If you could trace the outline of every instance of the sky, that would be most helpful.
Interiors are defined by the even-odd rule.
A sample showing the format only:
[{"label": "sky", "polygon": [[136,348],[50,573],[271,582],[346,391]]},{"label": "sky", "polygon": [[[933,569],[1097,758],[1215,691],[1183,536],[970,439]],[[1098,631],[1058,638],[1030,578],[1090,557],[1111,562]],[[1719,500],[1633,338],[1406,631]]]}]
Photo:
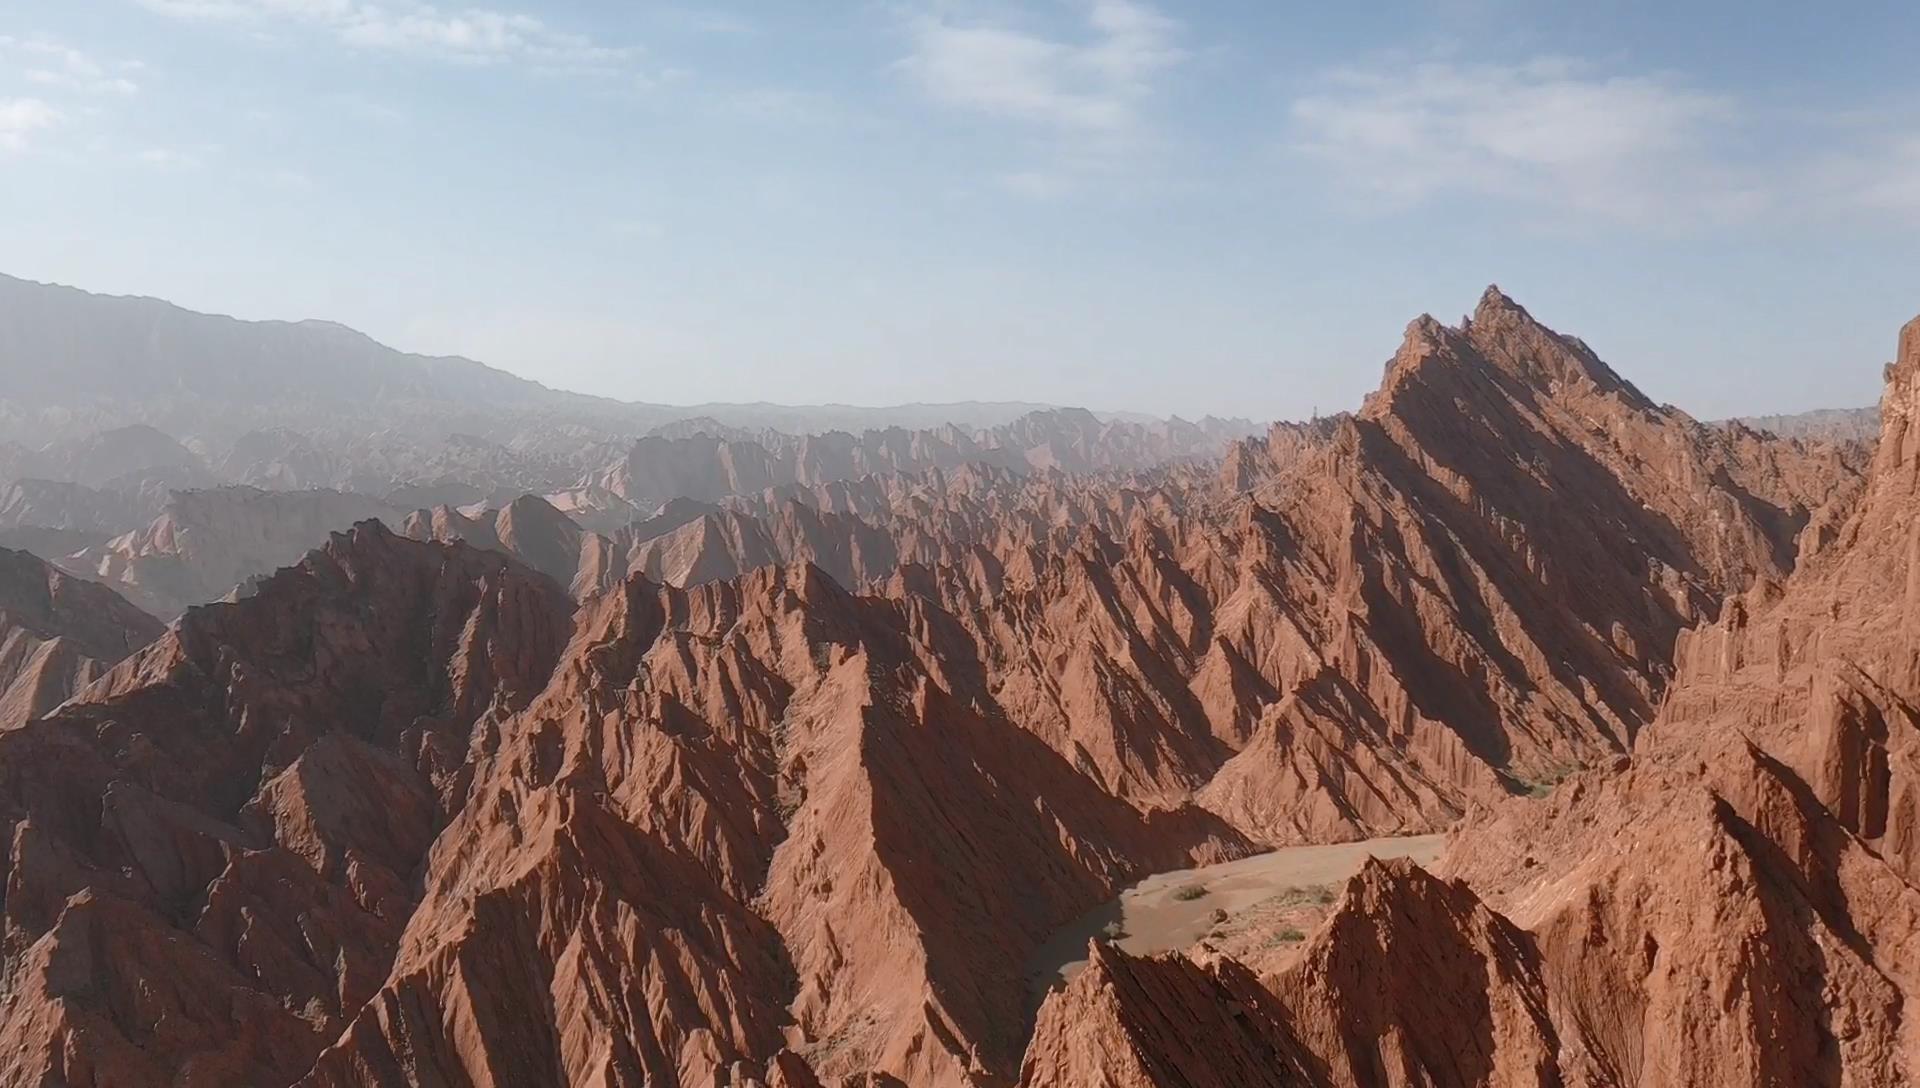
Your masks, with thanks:
[{"label": "sky", "polygon": [[1580,337],[1652,396],[1703,418],[1873,403],[1900,324],[1920,312],[1920,13],[1912,3],[1537,3],[1478,0],[1372,3],[918,0],[707,5],[620,0],[5,0],[0,28],[0,272],[249,318],[330,318],[409,351],[464,354],[562,388],[659,403],[1028,400],[1165,414],[1292,418],[1357,406],[1416,314],[1455,320],[1494,282],[1549,324]]}]

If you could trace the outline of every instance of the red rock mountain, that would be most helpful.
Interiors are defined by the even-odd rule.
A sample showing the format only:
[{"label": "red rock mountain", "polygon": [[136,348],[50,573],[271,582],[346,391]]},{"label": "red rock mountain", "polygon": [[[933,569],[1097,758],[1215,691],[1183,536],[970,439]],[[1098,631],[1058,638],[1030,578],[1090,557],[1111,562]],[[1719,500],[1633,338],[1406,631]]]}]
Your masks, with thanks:
[{"label": "red rock mountain", "polygon": [[105,587],[73,577],[24,552],[0,549],[0,730],[11,729],[49,712],[125,657],[159,637],[163,626]]},{"label": "red rock mountain", "polygon": [[[1920,653],[1913,636],[1914,532],[1920,489],[1920,320],[1907,327],[1887,382],[1885,427],[1859,503],[1789,578],[1766,577],[1730,602],[1716,622],[1681,635],[1675,680],[1629,757],[1570,778],[1547,799],[1515,798],[1474,813],[1452,839],[1437,878],[1406,864],[1371,867],[1351,884],[1330,919],[1288,966],[1249,987],[1236,965],[1201,954],[1142,961],[1111,951],[1044,1008],[1026,1063],[1027,1083],[1071,1086],[1176,1083],[1699,1085],[1899,1085],[1913,1082],[1920,1063],[1908,1002],[1916,991],[1912,784]],[[1293,1078],[1239,1079],[1232,1064],[1250,1051],[1271,1055]],[[1182,1065],[1184,1082],[1151,1073],[1188,1060],[1197,1047],[1222,1059]]]},{"label": "red rock mountain", "polygon": [[[1909,330],[1885,400],[1886,434],[1870,467],[1853,450],[1704,425],[1651,402],[1587,350],[1493,290],[1458,328],[1418,319],[1360,412],[1270,432],[1213,466],[899,464],[856,479],[760,476],[734,462],[723,505],[682,505],[624,536],[588,533],[531,498],[485,514],[426,510],[399,535],[365,522],[231,602],[199,608],[55,713],[0,735],[0,814],[10,837],[0,920],[0,1084],[402,1086],[877,1085],[1900,1084],[1909,1073],[1905,999],[1916,908],[1908,779],[1917,659],[1907,628],[1920,437],[1920,331]],[[1293,952],[1252,965],[1212,948],[1140,958],[1096,942],[1089,968],[1032,1014],[1027,961],[1049,936],[1139,877],[1295,843],[1447,828],[1465,818],[1435,875],[1406,862],[1368,865]]]},{"label": "red rock mountain", "polygon": [[298,560],[317,541],[360,520],[379,517],[398,523],[399,513],[366,496],[327,490],[269,492],[246,486],[174,492],[160,515],[146,526],[58,560],[63,569],[109,584],[151,614],[170,620],[195,605],[222,599],[240,585]]},{"label": "red rock mountain", "polygon": [[750,437],[734,434],[651,435],[636,441],[623,457],[588,477],[584,484],[644,508],[676,498],[711,501],[760,493],[770,488],[820,486],[887,473],[950,470],[978,462],[1007,469],[1079,472],[1141,468],[1170,461],[1210,456],[1246,430],[1225,421],[1143,423],[1102,420],[1084,409],[1055,409],[1027,413],[1003,425],[974,431],[951,425],[927,430],[887,429],[794,436],[771,433]]},{"label": "red rock mountain", "polygon": [[55,714],[0,735],[0,812],[10,844],[0,938],[6,961],[6,1003],[0,1009],[1,1084],[288,1084],[299,1078],[382,982],[418,893],[411,876],[467,785],[466,748],[475,724],[517,711],[547,679],[567,635],[568,602],[548,581],[488,552],[405,542],[368,523],[270,579],[249,600],[197,609]]}]

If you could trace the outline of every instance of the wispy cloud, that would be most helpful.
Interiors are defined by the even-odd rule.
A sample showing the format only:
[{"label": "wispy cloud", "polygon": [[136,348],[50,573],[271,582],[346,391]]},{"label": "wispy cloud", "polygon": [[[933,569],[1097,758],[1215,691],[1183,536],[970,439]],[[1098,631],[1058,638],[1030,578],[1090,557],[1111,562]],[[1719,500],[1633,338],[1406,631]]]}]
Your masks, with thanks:
[{"label": "wispy cloud", "polygon": [[202,159],[194,153],[175,148],[154,147],[139,151],[134,157],[135,161],[143,166],[162,171],[182,171],[199,169],[203,164]]},{"label": "wispy cloud", "polygon": [[1032,168],[1005,172],[992,179],[997,187],[1011,194],[1035,200],[1051,200],[1069,194],[1073,188],[1073,179],[1070,173],[1061,169]]},{"label": "wispy cloud", "polygon": [[661,223],[655,220],[629,217],[612,220],[605,226],[609,233],[622,238],[646,241],[652,241],[661,238],[665,232]]},{"label": "wispy cloud", "polygon": [[1094,178],[1111,180],[1138,163],[1141,153],[1153,145],[1150,108],[1163,77],[1184,59],[1179,23],[1140,0],[1070,0],[1059,8],[1071,14],[1069,23],[1048,28],[997,11],[986,14],[966,1],[934,3],[938,6],[918,9],[906,22],[911,51],[895,65],[932,102],[943,107],[1007,122],[1016,132],[1018,165],[987,168],[986,179],[1001,191],[1029,199],[1051,199],[1073,192]]},{"label": "wispy cloud", "polygon": [[0,150],[17,151],[25,149],[36,134],[57,127],[64,119],[64,114],[45,101],[34,98],[0,98]]},{"label": "wispy cloud", "polygon": [[312,176],[296,168],[278,166],[249,170],[243,175],[246,180],[265,188],[291,194],[304,194],[318,191],[319,185]]},{"label": "wispy cloud", "polygon": [[782,87],[753,87],[732,91],[724,91],[713,96],[713,107],[721,116],[760,123],[810,127],[822,125],[841,119],[844,111],[840,104],[831,96],[822,92]]},{"label": "wispy cloud", "polygon": [[481,8],[444,8],[408,0],[136,0],[138,4],[162,15],[189,20],[246,23],[284,23],[319,29],[354,47],[474,63],[520,63],[556,70],[622,70],[637,59],[638,50],[601,44],[587,35],[559,29],[530,14]]},{"label": "wispy cloud", "polygon": [[1823,153],[1811,170],[1813,199],[1863,215],[1893,218],[1920,225],[1920,126],[1890,118],[1877,120],[1869,126],[1844,126],[1852,138],[1850,146]]},{"label": "wispy cloud", "polygon": [[32,84],[61,91],[95,95],[132,95],[139,91],[139,85],[132,77],[142,66],[131,62],[108,63],[78,49],[49,38],[0,35],[0,55],[5,57],[21,79]]},{"label": "wispy cloud", "polygon": [[145,65],[133,60],[105,59],[46,35],[0,33],[0,152],[59,148],[65,154],[81,153],[102,144],[94,122],[119,110],[142,90],[133,77],[146,71]]},{"label": "wispy cloud", "polygon": [[332,101],[346,113],[383,126],[392,126],[404,123],[408,118],[407,112],[386,101],[352,92],[332,96]]},{"label": "wispy cloud", "polygon": [[1126,135],[1140,123],[1142,107],[1154,89],[1154,79],[1184,56],[1174,43],[1176,24],[1155,9],[1132,0],[1090,0],[1079,5],[1083,26],[1077,38],[1057,37],[999,22],[957,17],[950,13],[923,13],[910,20],[912,52],[899,64],[932,100],[943,105],[1074,133],[1108,136]]},{"label": "wispy cloud", "polygon": [[1608,74],[1588,64],[1562,58],[1541,58],[1517,64],[1469,64],[1435,61],[1339,69],[1325,74],[1321,88],[1292,102],[1295,148],[1331,168],[1344,192],[1403,207],[1446,195],[1492,196],[1622,221],[1644,221],[1675,217],[1735,218],[1752,213],[1767,200],[1765,189],[1745,168],[1736,146],[1743,118],[1736,102],[1658,76]]},{"label": "wispy cloud", "polygon": [[699,7],[669,5],[653,7],[651,14],[662,22],[673,27],[701,34],[724,35],[742,35],[756,33],[761,29],[754,19],[737,13],[720,10],[704,5]]}]

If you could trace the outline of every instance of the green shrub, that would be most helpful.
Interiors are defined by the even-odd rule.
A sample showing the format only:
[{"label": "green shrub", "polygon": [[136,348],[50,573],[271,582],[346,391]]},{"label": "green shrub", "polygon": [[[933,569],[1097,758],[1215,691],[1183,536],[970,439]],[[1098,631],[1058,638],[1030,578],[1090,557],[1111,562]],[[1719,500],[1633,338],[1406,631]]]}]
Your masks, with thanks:
[{"label": "green shrub", "polygon": [[1196,884],[1183,885],[1173,893],[1173,899],[1180,901],[1192,901],[1205,897],[1209,892],[1203,884]]}]

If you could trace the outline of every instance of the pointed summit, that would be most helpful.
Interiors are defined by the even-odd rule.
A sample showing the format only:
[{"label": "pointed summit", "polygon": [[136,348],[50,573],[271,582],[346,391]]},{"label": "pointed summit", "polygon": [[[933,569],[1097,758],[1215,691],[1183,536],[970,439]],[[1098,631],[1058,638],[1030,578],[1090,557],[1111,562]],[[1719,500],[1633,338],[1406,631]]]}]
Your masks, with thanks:
[{"label": "pointed summit", "polygon": [[1920,460],[1920,428],[1916,428],[1916,420],[1920,420],[1920,316],[1905,324],[1900,333],[1896,357],[1884,370],[1885,387],[1881,402],[1882,432],[1877,454],[1877,471],[1884,474]]},{"label": "pointed summit", "polygon": [[1449,328],[1430,314],[1424,313],[1409,322],[1404,331],[1401,345],[1386,363],[1380,386],[1363,401],[1362,414],[1386,410],[1402,387],[1431,360],[1458,354],[1448,349],[1451,343],[1459,338],[1457,331]]},{"label": "pointed summit", "polygon": [[1553,394],[1589,392],[1623,400],[1636,409],[1653,409],[1656,405],[1597,356],[1582,340],[1561,334],[1540,323],[1528,310],[1492,284],[1483,293],[1473,315],[1461,326],[1479,356],[1502,371],[1531,385]]},{"label": "pointed summit", "polygon": [[1430,360],[1447,359],[1465,372],[1485,366],[1549,395],[1570,384],[1625,396],[1636,406],[1651,407],[1651,402],[1611,370],[1577,339],[1562,336],[1538,322],[1525,308],[1494,284],[1484,290],[1473,313],[1453,328],[1425,312],[1408,323],[1399,349],[1388,363],[1380,390],[1368,401],[1390,401],[1397,387],[1414,374],[1423,371]]},{"label": "pointed summit", "polygon": [[1469,320],[1469,324],[1477,323],[1495,318],[1501,315],[1508,315],[1527,321],[1532,321],[1531,316],[1525,308],[1505,293],[1495,284],[1490,284],[1484,291],[1476,307],[1474,315]]}]

